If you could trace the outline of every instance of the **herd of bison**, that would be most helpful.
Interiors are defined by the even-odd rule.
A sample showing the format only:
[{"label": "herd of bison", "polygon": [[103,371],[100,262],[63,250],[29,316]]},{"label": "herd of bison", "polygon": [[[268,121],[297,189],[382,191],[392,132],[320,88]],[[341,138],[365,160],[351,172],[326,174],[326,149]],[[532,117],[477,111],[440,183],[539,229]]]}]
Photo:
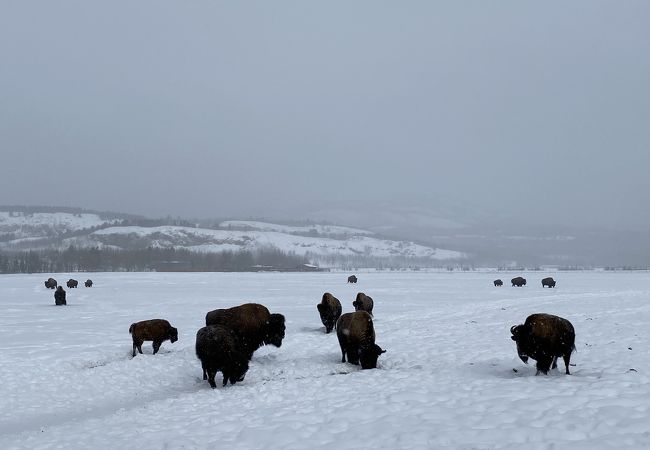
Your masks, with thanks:
[{"label": "herd of bison", "polygon": [[[217,372],[222,372],[224,388],[229,381],[232,385],[244,379],[254,352],[260,347],[269,344],[280,347],[285,336],[285,318],[282,314],[272,313],[262,304],[247,303],[235,307],[210,311],[205,315],[206,326],[199,329],[196,335],[195,351],[203,369],[203,380],[207,380],[212,388],[216,388],[215,377]],[[386,351],[376,344],[373,322],[374,299],[360,291],[352,304],[356,311],[342,314],[341,302],[327,291],[316,306],[327,334],[335,329],[342,355],[341,361],[359,365],[364,369],[376,368],[378,357]],[[512,326],[510,330],[520,358],[526,364],[530,357],[536,361],[537,375],[556,368],[558,356],[563,358],[567,376],[569,373],[570,357],[575,347],[575,330],[567,319],[548,314],[539,313],[528,316],[523,324]],[[175,343],[178,339],[178,331],[165,319],[153,319],[133,323],[129,329],[133,345],[132,357],[136,357],[136,350],[142,355],[141,345],[146,341],[152,341],[155,355],[165,340]],[[55,289],[55,305],[66,305],[66,292],[52,277],[45,281],[46,288]],[[526,286],[526,278],[516,277],[511,280],[513,288]],[[542,279],[542,287],[554,288],[556,284],[552,277]],[[79,283],[71,278],[67,283],[68,288],[76,288]],[[348,283],[357,283],[357,277],[353,275],[348,278]],[[493,282],[495,287],[503,286],[503,281],[498,279]],[[92,280],[86,280],[85,287],[92,287]]]}]

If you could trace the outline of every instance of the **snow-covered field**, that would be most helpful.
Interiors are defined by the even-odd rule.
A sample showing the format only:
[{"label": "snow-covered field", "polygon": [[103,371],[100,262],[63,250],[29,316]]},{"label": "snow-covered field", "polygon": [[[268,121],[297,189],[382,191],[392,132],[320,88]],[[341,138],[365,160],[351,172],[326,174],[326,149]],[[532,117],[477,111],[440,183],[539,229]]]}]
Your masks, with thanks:
[{"label": "snow-covered field", "polygon": [[[83,448],[106,449],[219,448],[223,449],[496,448],[648,448],[650,442],[650,273],[556,273],[557,289],[542,289],[540,279],[548,273],[527,273],[528,287],[510,288],[511,273],[430,273],[378,272],[358,274],[358,285],[346,284],[347,273],[236,274],[228,273],[128,273],[54,274],[58,281],[92,278],[93,288],[68,289],[68,307],[54,307],[53,292],[42,285],[48,275],[0,275],[0,449]],[[201,367],[194,354],[194,340],[208,310],[256,301],[287,317],[287,334],[282,348],[259,348],[243,383],[213,390],[201,378]],[[315,306],[327,290],[340,299],[346,312],[358,290],[374,297],[377,343],[386,350],[376,370],[366,370],[341,362],[336,334],[325,335]],[[533,312],[547,312],[569,318],[576,330],[577,352],[572,355],[572,376],[564,376],[563,363],[548,376],[535,376],[534,364],[526,366],[519,360],[508,330]],[[152,356],[151,343],[143,345],[144,354],[131,358],[130,323],[157,317],[167,319],[180,330],[178,343],[164,342],[160,353]],[[498,277],[505,281],[504,287],[494,288],[491,281]]]}]

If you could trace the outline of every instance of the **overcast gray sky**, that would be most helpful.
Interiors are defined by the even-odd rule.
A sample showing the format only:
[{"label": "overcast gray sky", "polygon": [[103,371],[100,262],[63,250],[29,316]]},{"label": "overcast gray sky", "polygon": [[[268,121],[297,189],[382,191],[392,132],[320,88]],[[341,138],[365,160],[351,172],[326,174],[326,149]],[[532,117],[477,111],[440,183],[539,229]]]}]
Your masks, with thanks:
[{"label": "overcast gray sky", "polygon": [[93,2],[84,1],[5,1],[0,4],[0,204],[61,205],[160,216],[273,216],[277,211],[301,213],[344,199],[371,202],[384,199],[401,205],[415,201],[435,207],[438,199],[485,206],[492,212],[563,224],[645,227],[650,215],[650,1],[496,2],[443,2],[127,1]]}]

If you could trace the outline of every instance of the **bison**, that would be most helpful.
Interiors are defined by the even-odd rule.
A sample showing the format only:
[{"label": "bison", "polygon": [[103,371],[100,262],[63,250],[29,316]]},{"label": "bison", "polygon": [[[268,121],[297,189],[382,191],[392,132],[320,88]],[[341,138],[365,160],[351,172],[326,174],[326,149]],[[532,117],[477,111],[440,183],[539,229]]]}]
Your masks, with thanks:
[{"label": "bison", "polygon": [[352,275],[348,277],[347,282],[350,283],[357,283],[357,277],[354,275]]},{"label": "bison", "polygon": [[87,287],[92,287],[93,283],[92,280],[88,279],[89,280],[86,280],[84,284],[86,288]]},{"label": "bison", "polygon": [[247,356],[241,347],[239,341],[232,330],[220,325],[210,325],[202,328],[198,330],[196,337],[195,351],[197,356],[201,362],[203,373],[203,379],[208,381],[212,389],[216,388],[215,377],[217,372],[221,371],[223,375],[223,386],[227,386],[228,380],[232,384],[243,381],[246,373],[249,367]]},{"label": "bison", "polygon": [[234,331],[240,343],[242,350],[250,361],[255,350],[264,345],[271,344],[277,347],[281,347],[285,332],[285,317],[281,314],[271,314],[264,305],[253,303],[249,303],[226,309],[219,309],[211,311],[206,314],[206,326],[213,325],[222,325]]},{"label": "bison", "polygon": [[78,284],[78,281],[73,279],[69,279],[66,283],[68,288],[77,288]]},{"label": "bison", "polygon": [[330,333],[335,325],[342,312],[342,307],[340,301],[330,293],[323,294],[321,303],[317,304],[317,308],[319,312],[321,320],[326,329],[326,333]]},{"label": "bison", "polygon": [[49,279],[44,282],[46,288],[51,289],[56,289],[57,285],[57,281],[53,278],[50,277]]},{"label": "bison", "polygon": [[168,321],[163,319],[152,319],[134,323],[130,325],[129,332],[132,336],[133,346],[133,351],[132,356],[136,357],[136,348],[141,355],[143,353],[141,347],[144,341],[153,341],[153,354],[157,353],[163,341],[170,340],[172,344],[178,340],[178,332],[176,328],[172,327]]},{"label": "bison", "polygon": [[542,279],[541,283],[542,283],[543,288],[545,287],[554,288],[556,284],[556,282],[552,277],[549,277]]},{"label": "bison", "polygon": [[368,296],[361,292],[359,292],[356,297],[355,301],[352,303],[356,311],[365,311],[372,315],[373,308],[374,304],[373,299],[369,296]]},{"label": "bison", "polygon": [[496,279],[498,280],[494,280],[494,285],[495,287],[499,287],[503,285],[503,281],[500,279]]},{"label": "bison", "polygon": [[529,358],[536,360],[537,376],[540,372],[547,374],[550,368],[557,368],[557,357],[562,356],[564,360],[567,375],[570,375],[569,367],[571,354],[575,348],[575,332],[571,323],[566,319],[550,314],[539,313],[528,316],[524,324],[511,327],[511,339],[516,342],[518,355],[523,362],[527,363]]},{"label": "bison", "polygon": [[525,285],[526,285],[526,279],[520,276],[512,279],[511,282],[513,287],[521,287]]},{"label": "bison", "polygon": [[54,294],[55,301],[55,305],[59,306],[62,305],[67,305],[66,298],[66,292],[63,288],[62,286],[58,286]]},{"label": "bison", "polygon": [[357,312],[347,313],[342,315],[337,322],[337,335],[342,354],[342,362],[346,362],[346,354],[348,362],[357,365],[361,363],[362,369],[369,369],[376,368],[378,356],[387,351],[380,348],[375,342],[375,333],[371,315],[365,311],[355,311]]}]

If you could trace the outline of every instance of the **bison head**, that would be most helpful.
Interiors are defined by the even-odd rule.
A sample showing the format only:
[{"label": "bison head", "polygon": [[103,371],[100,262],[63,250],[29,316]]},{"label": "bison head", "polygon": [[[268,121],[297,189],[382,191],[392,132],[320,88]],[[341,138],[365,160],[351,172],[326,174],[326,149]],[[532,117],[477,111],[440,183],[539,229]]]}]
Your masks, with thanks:
[{"label": "bison head", "polygon": [[169,338],[172,344],[178,340],[178,333],[177,328],[171,327],[170,331],[169,332]]},{"label": "bison head", "polygon": [[271,314],[267,323],[267,329],[264,338],[264,344],[271,344],[277,347],[281,347],[285,334],[286,327],[285,324],[285,317],[281,314]]},{"label": "bison head", "polygon": [[376,344],[372,344],[372,346],[364,349],[360,349],[359,354],[359,361],[361,365],[362,369],[372,369],[376,368],[377,364],[378,357],[387,351],[383,349]]},{"label": "bison head", "polygon": [[525,325],[517,325],[510,328],[511,334],[512,334],[511,339],[516,342],[518,355],[522,361],[526,364],[528,364],[528,357],[523,349],[523,344],[526,340],[528,336],[529,330],[526,329]]}]

